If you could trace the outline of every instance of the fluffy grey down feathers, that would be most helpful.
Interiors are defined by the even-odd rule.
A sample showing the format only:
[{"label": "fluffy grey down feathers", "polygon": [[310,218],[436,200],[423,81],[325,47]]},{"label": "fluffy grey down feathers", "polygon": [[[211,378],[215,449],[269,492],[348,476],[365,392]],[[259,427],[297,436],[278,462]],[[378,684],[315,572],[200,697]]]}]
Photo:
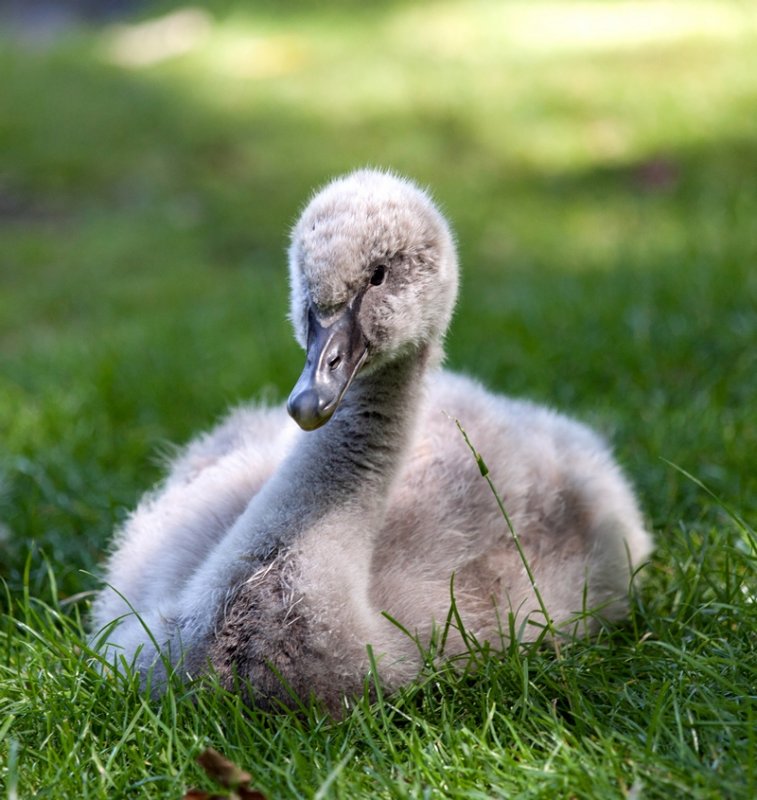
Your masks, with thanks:
[{"label": "fluffy grey down feathers", "polygon": [[[383,684],[390,691],[413,679],[421,665],[417,645],[381,613],[385,612],[426,643],[448,616],[452,575],[457,608],[469,634],[499,644],[511,613],[523,640],[536,638],[544,621],[512,534],[455,423],[458,419],[489,468],[556,629],[591,631],[598,624],[587,608],[613,620],[625,614],[631,575],[652,549],[633,494],[604,443],[583,425],[545,408],[489,393],[475,381],[441,370],[442,342],[456,299],[458,275],[455,247],[447,223],[426,194],[407,181],[382,172],[362,170],[333,181],[311,200],[293,231],[289,257],[292,321],[298,342],[307,347],[309,312],[328,322],[360,293],[358,321],[368,355],[331,419],[316,431],[302,432],[282,408],[247,406],[232,412],[217,428],[193,441],[172,465],[164,484],[144,498],[117,536],[93,614],[94,637],[114,664],[123,656],[160,687],[168,661],[183,675],[196,676],[213,668],[224,684],[264,707],[292,701],[280,678],[301,698],[315,697],[336,715],[349,697],[361,693],[369,666],[367,645],[371,645]],[[452,630],[443,655],[453,656],[465,650],[463,639]],[[387,277],[375,287],[370,280],[380,263]]]}]

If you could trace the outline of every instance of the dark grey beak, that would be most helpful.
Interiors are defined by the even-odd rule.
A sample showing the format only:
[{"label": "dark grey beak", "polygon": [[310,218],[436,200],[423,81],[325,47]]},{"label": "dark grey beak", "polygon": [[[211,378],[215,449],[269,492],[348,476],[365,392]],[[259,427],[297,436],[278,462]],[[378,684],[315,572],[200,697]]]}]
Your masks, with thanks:
[{"label": "dark grey beak", "polygon": [[367,352],[367,345],[357,319],[358,304],[348,306],[329,326],[323,326],[311,308],[308,319],[309,324],[306,365],[288,399],[287,408],[290,415],[303,430],[313,430],[323,425],[330,419],[365,359]]}]

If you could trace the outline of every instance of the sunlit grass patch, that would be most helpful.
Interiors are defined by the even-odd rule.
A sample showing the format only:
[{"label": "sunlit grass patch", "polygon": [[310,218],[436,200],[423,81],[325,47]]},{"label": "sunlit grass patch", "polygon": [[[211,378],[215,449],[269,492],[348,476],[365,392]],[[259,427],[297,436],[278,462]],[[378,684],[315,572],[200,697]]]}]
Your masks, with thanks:
[{"label": "sunlit grass patch", "polygon": [[[124,68],[141,70],[189,81],[196,101],[201,96],[212,106],[237,115],[271,103],[304,115],[352,124],[431,109],[467,119],[470,132],[481,136],[480,145],[541,168],[573,169],[592,163],[623,163],[662,143],[658,138],[660,120],[668,135],[675,124],[681,144],[710,140],[723,133],[717,122],[724,113],[730,126],[754,133],[755,123],[746,115],[738,122],[725,108],[749,101],[749,82],[743,79],[745,62],[757,41],[757,13],[750,4],[731,2],[662,2],[508,2],[442,3],[431,6],[394,4],[342,15],[301,15],[247,9],[214,16],[209,12],[184,8],[130,26],[118,26],[103,35],[102,57]],[[705,113],[709,125],[698,124]]]},{"label": "sunlit grass patch", "polygon": [[[754,677],[754,637],[742,633],[755,627],[755,607],[740,602],[739,593],[754,566],[733,537],[723,543],[722,532],[712,529],[686,534],[683,550],[674,541],[662,547],[667,563],[638,599],[629,624],[603,633],[599,640],[564,646],[557,657],[548,649],[508,647],[501,655],[483,648],[466,669],[429,664],[417,682],[395,697],[359,701],[342,723],[334,723],[316,711],[273,715],[240,708],[239,699],[207,684],[186,688],[172,683],[162,701],[150,701],[140,693],[136,679],[101,672],[81,629],[82,600],[60,604],[53,582],[15,597],[0,629],[5,660],[0,669],[0,707],[7,722],[1,729],[9,785],[19,785],[19,796],[51,787],[87,797],[139,790],[146,797],[179,796],[188,786],[206,783],[193,759],[208,745],[218,748],[252,774],[256,786],[275,796],[350,793],[354,796],[413,796],[428,790],[449,796],[503,796],[520,791],[578,793],[588,797],[624,797],[633,784],[652,794],[697,792],[747,798],[755,777],[744,755],[754,751],[755,738],[748,698]],[[44,741],[44,749],[35,750],[33,741]]]}]

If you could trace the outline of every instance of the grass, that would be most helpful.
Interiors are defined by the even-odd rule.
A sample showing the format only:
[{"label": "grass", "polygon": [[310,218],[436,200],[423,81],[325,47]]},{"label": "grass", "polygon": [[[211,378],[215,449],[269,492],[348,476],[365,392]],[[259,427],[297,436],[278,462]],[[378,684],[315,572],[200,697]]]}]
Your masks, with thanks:
[{"label": "grass", "polygon": [[[0,785],[5,797],[180,797],[189,786],[212,788],[193,759],[210,744],[248,770],[271,797],[753,797],[757,792],[757,618],[754,522],[757,512],[757,199],[751,178],[757,166],[757,24],[754,3],[384,2],[366,6],[346,1],[325,6],[210,3],[206,16],[184,17],[184,53],[145,64],[146,29],[130,40],[124,28],[75,28],[49,40],[0,39],[0,430],[0,576],[4,582],[0,628]],[[456,227],[464,272],[461,301],[449,340],[449,366],[475,374],[496,390],[534,397],[587,420],[611,437],[636,486],[659,545],[627,624],[560,651],[476,651],[469,671],[431,670],[399,697],[363,702],[339,725],[310,712],[303,718],[246,712],[218,689],[174,688],[160,703],[144,700],[133,683],[103,679],[86,647],[83,621],[110,533],[161,474],[161,454],[211,424],[228,405],[250,397],[284,398],[302,361],[284,319],[287,292],[283,256],[289,226],[311,190],[331,175],[366,163],[387,165],[430,185]]]}]

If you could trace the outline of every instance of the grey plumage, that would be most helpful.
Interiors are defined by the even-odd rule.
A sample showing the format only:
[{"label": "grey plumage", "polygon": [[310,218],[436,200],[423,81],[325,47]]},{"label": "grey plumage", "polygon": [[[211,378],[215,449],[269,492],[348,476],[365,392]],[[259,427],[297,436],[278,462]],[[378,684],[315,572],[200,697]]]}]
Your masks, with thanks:
[{"label": "grey plumage", "polygon": [[[95,632],[121,617],[103,645],[110,654],[122,653],[143,672],[160,667],[152,637],[183,673],[195,675],[212,666],[229,688],[249,683],[250,701],[265,705],[287,698],[279,674],[300,697],[312,693],[335,714],[361,688],[369,667],[367,644],[377,656],[381,679],[390,691],[411,680],[419,668],[418,647],[380,612],[386,612],[426,643],[448,614],[453,573],[457,606],[468,630],[481,640],[501,641],[501,623],[511,612],[523,640],[537,636],[543,616],[507,525],[454,421],[458,419],[485,460],[521,542],[555,627],[568,628],[586,605],[612,620],[625,614],[630,575],[652,550],[633,493],[604,443],[583,425],[530,403],[493,395],[473,381],[441,370],[442,342],[457,295],[458,267],[452,234],[430,198],[413,184],[389,174],[364,169],[332,182],[311,199],[294,230],[289,253],[292,321],[298,342],[308,350],[308,364],[289,402],[290,411],[308,431],[300,431],[281,409],[249,406],[233,412],[218,428],[192,442],[173,465],[164,485],[144,499],[117,537],[92,618]],[[447,640],[446,656],[461,652],[465,643],[453,634]],[[596,624],[590,616],[581,623],[589,632]]]}]

